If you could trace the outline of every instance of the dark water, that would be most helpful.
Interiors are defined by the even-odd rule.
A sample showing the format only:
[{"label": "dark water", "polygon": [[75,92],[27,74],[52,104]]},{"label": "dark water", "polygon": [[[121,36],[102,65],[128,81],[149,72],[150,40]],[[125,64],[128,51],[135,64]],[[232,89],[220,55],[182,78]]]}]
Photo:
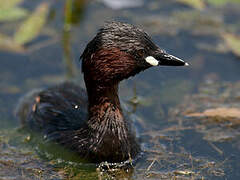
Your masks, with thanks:
[{"label": "dark water", "polygon": [[[239,166],[240,133],[239,124],[240,117],[227,118],[217,117],[187,117],[185,112],[202,112],[207,109],[226,108],[237,108],[240,112],[240,84],[239,80],[240,68],[240,55],[232,50],[223,37],[227,33],[238,36],[240,32],[239,20],[240,16],[240,4],[227,4],[217,7],[207,4],[202,11],[174,1],[159,1],[149,0],[136,7],[113,10],[99,1],[73,1],[73,11],[71,21],[66,20],[67,5],[64,0],[56,2],[51,2],[48,19],[39,36],[25,44],[26,52],[17,52],[7,49],[0,49],[0,168],[0,179],[63,179],[67,177],[71,179],[110,179],[114,177],[120,179],[226,179],[240,179]],[[190,67],[159,67],[150,69],[122,83],[120,93],[123,101],[127,106],[147,127],[140,135],[145,153],[136,163],[133,169],[121,171],[115,174],[111,170],[107,173],[101,173],[94,166],[68,161],[63,161],[60,157],[49,158],[39,153],[38,149],[29,147],[29,137],[18,131],[19,123],[13,113],[19,98],[31,90],[51,86],[67,80],[73,80],[84,87],[79,58],[87,43],[94,35],[99,27],[107,20],[118,20],[138,25],[147,31],[158,45],[170,53],[179,57],[189,62]],[[11,36],[23,19],[17,21],[0,23],[0,32]],[[20,6],[32,11],[44,1],[25,1]]]}]

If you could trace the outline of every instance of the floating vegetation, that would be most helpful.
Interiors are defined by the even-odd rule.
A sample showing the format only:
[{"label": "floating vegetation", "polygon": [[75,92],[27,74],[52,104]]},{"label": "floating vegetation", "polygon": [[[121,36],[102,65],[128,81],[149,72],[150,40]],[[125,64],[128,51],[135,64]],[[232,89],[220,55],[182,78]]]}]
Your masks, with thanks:
[{"label": "floating vegetation", "polygon": [[236,56],[240,57],[240,36],[233,34],[227,33],[223,33],[222,36],[227,46]]},{"label": "floating vegetation", "polygon": [[179,2],[190,6],[196,9],[202,10],[202,9],[206,8],[206,5],[207,3],[215,7],[219,7],[223,6],[228,3],[232,3],[232,4],[236,3],[240,3],[240,1],[238,0],[176,0]]},{"label": "floating vegetation", "polygon": [[190,33],[195,36],[210,36],[224,39],[220,42],[218,41],[211,44],[207,43],[203,43],[199,41],[195,46],[202,50],[206,50],[211,52],[226,53],[231,52],[240,58],[240,37],[238,33],[240,29],[238,24],[228,25],[225,24],[222,14],[216,13],[214,10],[210,9],[203,12],[194,10],[182,11],[177,11],[173,12],[171,16],[163,17],[165,16],[152,16],[141,20],[145,25],[148,29],[147,30],[153,34],[165,34],[174,36],[178,33],[182,31],[186,31]]},{"label": "floating vegetation", "polygon": [[[224,169],[226,169],[226,165],[227,161],[223,162],[217,162],[210,159],[199,157],[195,157],[190,153],[186,152],[182,146],[181,152],[174,152],[168,149],[163,150],[163,149],[145,149],[146,157],[144,157],[145,163],[137,165],[135,175],[136,179],[190,179],[208,179],[211,177],[224,177],[225,173]],[[161,146],[159,143],[155,142],[155,147]]]},{"label": "floating vegetation", "polygon": [[240,124],[239,118],[240,120],[240,108],[232,108],[220,107],[218,108],[208,109],[204,110],[206,111],[193,113],[185,114],[189,117],[210,117],[221,118],[225,119],[223,118],[229,119],[236,118],[237,120],[236,124],[238,121]]},{"label": "floating vegetation", "polygon": [[225,141],[232,140],[240,135],[239,128],[240,130],[240,82],[233,83],[227,82],[221,83],[211,79],[207,79],[204,83],[199,86],[198,93],[194,95],[186,97],[182,104],[176,112],[177,113],[181,112],[184,117],[183,118],[186,123],[192,124],[193,122],[202,124],[196,130],[204,134],[204,139],[211,141],[217,142],[221,142]]},{"label": "floating vegetation", "polygon": [[[160,143],[157,135],[161,134],[165,134],[177,131],[184,131],[184,129],[165,129],[158,131],[149,131],[144,133],[143,136],[148,136],[149,140],[149,148],[145,147],[143,148],[144,152],[136,162],[129,161],[122,163],[108,163],[104,162],[97,166],[98,165],[77,162],[77,156],[74,158],[73,154],[67,152],[62,148],[53,144],[40,145],[41,146],[45,146],[44,149],[38,149],[36,155],[36,151],[31,150],[30,146],[39,147],[39,145],[32,145],[30,144],[37,141],[35,137],[30,137],[30,134],[24,135],[17,130],[0,131],[0,168],[1,166],[0,177],[9,178],[40,179],[38,178],[47,179],[80,179],[130,179],[133,177],[137,179],[147,179],[158,178],[167,179],[172,178],[183,179],[207,179],[210,177],[224,177],[227,166],[228,160],[218,162],[208,158],[200,157],[196,157],[184,149],[184,147],[180,146],[173,150],[167,144],[180,141],[180,139],[173,136],[171,137],[160,138],[165,141],[166,146]],[[72,161],[62,159],[64,154],[72,158]],[[45,147],[52,153],[61,154],[61,156],[58,155],[54,156],[47,153]]]},{"label": "floating vegetation", "polygon": [[9,130],[5,131],[0,131],[0,175],[1,179],[37,179],[63,179],[63,176],[59,173],[55,171],[54,172],[54,167],[49,164],[44,163],[43,161],[38,158],[34,152],[27,148],[20,145],[18,141],[22,139],[23,138],[18,136],[20,135],[14,130]]},{"label": "floating vegetation", "polygon": [[171,15],[171,16],[158,15],[154,15],[144,18],[143,18],[138,22],[139,18],[135,20],[139,23],[143,23],[146,26],[147,30],[153,34],[159,35],[160,34],[165,34],[174,36],[181,31],[186,31],[194,35],[204,35],[219,36],[221,32],[225,31],[226,29],[223,19],[222,15],[218,14],[218,16],[215,12],[209,11],[203,11],[189,10],[187,11],[174,11]]},{"label": "floating vegetation", "polygon": [[214,6],[219,7],[224,5],[228,3],[240,3],[240,1],[238,0],[206,0],[208,3]]},{"label": "floating vegetation", "polygon": [[190,6],[197,9],[201,10],[205,8],[205,2],[202,0],[176,0],[179,2]]}]

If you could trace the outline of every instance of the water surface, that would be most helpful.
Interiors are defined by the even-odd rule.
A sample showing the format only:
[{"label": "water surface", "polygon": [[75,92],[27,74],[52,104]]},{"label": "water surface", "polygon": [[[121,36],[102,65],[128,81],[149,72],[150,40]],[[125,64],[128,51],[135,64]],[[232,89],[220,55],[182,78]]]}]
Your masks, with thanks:
[{"label": "water surface", "polygon": [[[113,9],[100,1],[62,1],[48,3],[49,11],[47,20],[40,32],[36,37],[24,44],[25,50],[16,51],[16,48],[0,48],[0,146],[0,179],[102,179],[111,179],[112,177],[134,179],[239,179],[239,162],[240,158],[239,153],[240,144],[239,139],[239,117],[223,118],[220,112],[218,117],[206,115],[196,116],[188,116],[192,113],[201,113],[209,109],[226,108],[229,113],[229,108],[240,108],[240,83],[239,79],[240,67],[239,53],[233,50],[240,41],[239,35],[240,31],[239,21],[240,15],[240,3],[215,6],[210,3],[205,5],[202,9],[192,7],[183,3],[172,1],[156,1],[152,0],[136,2],[136,7],[131,3],[131,8]],[[87,43],[94,35],[102,24],[110,20],[118,20],[131,23],[141,27],[149,33],[157,44],[168,52],[189,62],[190,67],[160,67],[152,68],[132,78],[121,83],[120,90],[121,99],[126,105],[128,111],[147,127],[140,134],[144,152],[143,156],[135,163],[133,169],[114,171],[110,170],[106,173],[100,173],[101,168],[96,169],[94,165],[84,164],[61,159],[58,155],[50,157],[37,148],[30,145],[31,138],[28,134],[24,134],[19,130],[20,124],[14,116],[14,111],[20,98],[29,91],[54,85],[67,80],[72,80],[84,87],[79,58]],[[12,21],[0,22],[0,33],[12,37],[24,20],[40,6],[47,1],[25,1],[16,6],[26,9],[29,14],[21,19]],[[225,37],[233,37],[238,41],[233,45],[229,44],[230,40]],[[69,5],[69,3],[73,2],[72,11],[69,11]]]}]

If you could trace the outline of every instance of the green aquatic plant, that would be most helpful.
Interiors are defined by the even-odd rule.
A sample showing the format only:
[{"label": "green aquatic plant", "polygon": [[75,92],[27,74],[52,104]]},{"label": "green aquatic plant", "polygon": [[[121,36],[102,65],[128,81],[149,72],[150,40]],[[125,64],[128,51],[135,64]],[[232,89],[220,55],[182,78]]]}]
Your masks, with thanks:
[{"label": "green aquatic plant", "polygon": [[7,35],[3,33],[0,33],[0,49],[6,50],[7,51],[11,51],[15,52],[20,53],[26,52],[26,49],[24,45],[30,42],[40,35],[48,17],[49,5],[48,3],[41,3],[36,9],[33,13],[30,13],[26,10],[17,6],[23,1],[21,0],[14,0],[10,2],[5,3],[1,2],[4,0],[0,0],[0,2],[0,4],[5,4],[0,6],[0,22],[6,22],[1,25],[11,25],[11,23],[5,21],[15,21],[20,19],[25,18],[17,27],[18,27],[13,33],[13,35]]},{"label": "green aquatic plant", "polygon": [[46,3],[41,3],[37,8],[20,26],[19,28],[14,35],[14,37],[13,39],[15,43],[22,45],[27,43],[31,41],[35,38],[40,34],[41,30],[46,22],[47,17],[48,13],[49,5]]},{"label": "green aquatic plant", "polygon": [[185,4],[194,8],[197,9],[201,10],[205,8],[205,2],[202,0],[176,0],[179,2]]},{"label": "green aquatic plant", "polygon": [[199,10],[202,10],[207,7],[206,6],[207,4],[211,5],[215,7],[220,7],[226,5],[228,3],[240,3],[240,0],[176,0],[177,2],[187,5],[191,7]]},{"label": "green aquatic plant", "polygon": [[16,7],[8,9],[0,9],[0,22],[13,21],[26,17],[28,13],[28,11],[24,9]]},{"label": "green aquatic plant", "polygon": [[218,6],[216,7],[222,6],[228,3],[240,3],[240,0],[206,0],[208,3],[214,6]]},{"label": "green aquatic plant", "polygon": [[25,9],[17,6],[24,1],[22,0],[12,0],[8,1],[4,0],[0,0],[0,22],[4,22],[13,21],[24,18],[25,17],[28,15],[28,11]]},{"label": "green aquatic plant", "polygon": [[227,33],[223,33],[222,36],[227,46],[230,50],[233,53],[237,56],[240,57],[240,36],[238,36],[234,34]]}]

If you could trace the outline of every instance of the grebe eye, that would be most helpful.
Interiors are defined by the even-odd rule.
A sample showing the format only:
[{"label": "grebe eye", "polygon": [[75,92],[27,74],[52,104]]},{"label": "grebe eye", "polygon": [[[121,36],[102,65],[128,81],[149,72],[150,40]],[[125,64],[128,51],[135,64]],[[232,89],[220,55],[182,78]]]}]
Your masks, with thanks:
[{"label": "grebe eye", "polygon": [[143,49],[140,49],[138,52],[138,56],[141,57],[143,57],[145,53]]}]

